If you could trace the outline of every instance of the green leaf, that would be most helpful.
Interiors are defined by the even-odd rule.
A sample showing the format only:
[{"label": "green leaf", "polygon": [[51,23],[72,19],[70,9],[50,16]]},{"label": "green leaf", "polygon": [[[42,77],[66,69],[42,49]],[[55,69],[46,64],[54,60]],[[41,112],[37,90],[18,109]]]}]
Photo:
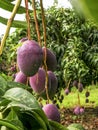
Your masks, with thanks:
[{"label": "green leaf", "polygon": [[10,123],[11,121],[13,125],[18,126],[18,128],[22,130],[23,128],[23,126],[16,113],[14,110],[14,109],[11,108],[11,110],[5,119],[6,120],[10,121]]},{"label": "green leaf", "polygon": [[39,116],[40,114],[40,116],[44,121],[49,129],[50,130],[51,128],[49,124],[49,122],[44,112],[42,111],[44,110],[39,111],[41,110],[35,109],[35,111]]},{"label": "green leaf", "polygon": [[17,127],[19,126],[15,126],[12,122],[2,119],[0,119],[0,126],[6,126],[6,127],[11,129],[9,130],[24,130],[20,128]]},{"label": "green leaf", "polygon": [[0,96],[2,100],[2,97],[7,90],[11,88],[18,87],[27,89],[29,87],[25,85],[17,82],[10,81],[6,82],[6,80],[2,77],[0,75]]},{"label": "green leaf", "polygon": [[7,85],[7,83],[4,78],[0,76],[0,96],[1,98],[4,93]]},{"label": "green leaf", "polygon": [[4,88],[3,87],[5,88],[7,84],[6,80],[2,77],[0,75],[0,88]]},{"label": "green leaf", "polygon": [[57,122],[50,120],[49,121],[50,125],[56,130],[68,130],[66,127]]},{"label": "green leaf", "polygon": [[11,108],[11,110],[8,115],[5,119],[8,120],[14,120],[12,119],[17,120],[18,120],[18,118],[15,111]]},{"label": "green leaf", "polygon": [[10,88],[18,87],[26,89],[29,87],[25,85],[24,84],[12,81],[8,81],[7,83],[7,87]]},{"label": "green leaf", "polygon": [[7,108],[13,107],[17,107],[21,109],[23,111],[35,111],[39,116],[40,114],[40,116],[46,124],[48,128],[49,127],[50,128],[48,120],[46,116],[36,100],[33,95],[26,90],[22,88],[12,88],[7,91],[6,92],[4,96],[3,96],[6,100],[10,100],[11,101],[7,106]]},{"label": "green leaf", "polygon": [[24,21],[14,20],[12,24],[12,27],[23,28],[27,28],[27,24],[26,21]]},{"label": "green leaf", "polygon": [[[22,122],[24,127],[28,129],[32,129],[31,128],[35,130],[38,130],[40,128],[41,128],[40,122],[38,122],[38,119],[37,121],[33,114],[29,111],[20,111],[19,113],[18,111],[18,116],[21,121]],[[37,129],[35,129],[35,128],[36,128]]]},{"label": "green leaf", "polygon": [[98,25],[98,4],[97,0],[93,1],[94,0],[71,0],[71,2],[73,6],[80,15],[83,15],[84,14],[86,18],[94,19]]},{"label": "green leaf", "polygon": [[85,130],[82,125],[77,123],[74,123],[72,124],[67,127],[68,129],[69,130]]},{"label": "green leaf", "polygon": [[[15,5],[12,3],[10,2],[12,1],[4,0],[0,0],[0,8],[1,8],[8,11],[12,12],[13,9]],[[20,6],[17,12],[18,14],[22,14],[26,12],[26,11],[25,7],[21,6]],[[28,10],[31,12],[33,10]]]},{"label": "green leaf", "polygon": [[[27,26],[26,22],[24,21],[22,21],[14,20],[11,27],[20,28],[26,28]],[[7,25],[7,21],[9,20],[0,16],[0,22],[6,25]]]},{"label": "green leaf", "polygon": [[[22,88],[12,88],[7,91],[6,92],[3,97],[7,100],[11,101],[10,102],[9,104],[8,102],[7,108],[11,108],[14,107],[20,109],[22,111],[29,111],[34,113],[35,110],[36,113],[35,118],[37,114],[38,116],[39,114],[39,120],[45,121],[44,122],[48,128],[50,128],[48,120],[46,116],[41,108],[37,102],[33,95],[26,90]],[[43,124],[42,122],[41,124]],[[45,129],[45,126],[44,127]]]},{"label": "green leaf", "polygon": [[47,127],[44,120],[39,116],[40,115],[35,112],[33,110],[32,112],[28,112],[28,114],[32,114],[32,115],[36,120],[38,122],[37,125],[39,122],[40,127],[44,129],[42,130],[47,130]]},{"label": "green leaf", "polygon": [[18,104],[20,104],[24,107],[22,108],[28,110],[32,109],[30,110],[34,109],[38,109],[41,110],[40,106],[39,105],[33,95],[26,90],[25,89],[16,87],[17,88],[12,88],[7,91],[6,92],[3,97],[7,99],[8,100],[13,101],[11,102],[16,102],[18,106]]}]

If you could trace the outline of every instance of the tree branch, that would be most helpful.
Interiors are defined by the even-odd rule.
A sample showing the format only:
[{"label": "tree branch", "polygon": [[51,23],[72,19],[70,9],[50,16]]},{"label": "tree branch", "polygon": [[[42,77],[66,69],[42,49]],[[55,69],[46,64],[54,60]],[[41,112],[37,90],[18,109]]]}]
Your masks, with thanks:
[{"label": "tree branch", "polygon": [[2,54],[5,42],[6,42],[7,37],[9,34],[10,28],[14,19],[15,16],[19,7],[21,3],[21,0],[17,0],[17,1],[12,12],[11,16],[8,21],[7,24],[6,31],[1,41],[0,50],[0,56]]}]

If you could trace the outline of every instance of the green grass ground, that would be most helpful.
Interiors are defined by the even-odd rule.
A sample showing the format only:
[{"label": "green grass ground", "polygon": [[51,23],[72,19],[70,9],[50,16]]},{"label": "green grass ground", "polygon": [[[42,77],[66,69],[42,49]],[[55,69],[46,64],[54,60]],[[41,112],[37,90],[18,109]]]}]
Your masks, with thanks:
[{"label": "green grass ground", "polygon": [[89,103],[85,103],[85,98],[86,100],[85,93],[87,90],[87,89],[84,89],[81,93],[76,90],[78,89],[73,88],[71,92],[70,91],[69,95],[65,95],[64,92],[64,90],[62,90],[62,94],[64,95],[64,99],[62,103],[59,103],[60,107],[65,107],[70,108],[76,106],[78,103],[78,94],[79,92],[80,102],[81,106],[87,107],[94,106],[92,107],[98,106],[98,86],[88,86],[88,91],[89,89],[90,95],[88,98],[89,99]]},{"label": "green grass ground", "polygon": [[[68,108],[72,108],[78,105],[78,95],[79,93],[80,101],[80,105],[86,107],[94,107],[98,106],[98,86],[89,86],[85,88],[81,93],[77,91],[78,90],[74,87],[72,88],[70,93],[68,94],[70,95],[65,95],[64,90],[61,91],[61,93],[64,97],[63,101],[62,102],[61,104],[58,100],[57,103],[61,109],[63,107]],[[86,96],[85,98],[85,93],[87,90],[87,88],[90,93],[90,96],[88,97],[89,101],[89,103],[87,103],[85,102]],[[43,105],[46,104],[46,100],[42,100],[42,103]],[[51,104],[51,101],[50,102]]]}]

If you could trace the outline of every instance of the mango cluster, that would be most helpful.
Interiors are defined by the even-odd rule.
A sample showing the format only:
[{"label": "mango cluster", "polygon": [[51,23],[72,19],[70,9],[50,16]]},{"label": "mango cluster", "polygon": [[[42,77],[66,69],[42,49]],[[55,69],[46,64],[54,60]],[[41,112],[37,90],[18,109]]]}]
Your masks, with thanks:
[{"label": "mango cluster", "polygon": [[[19,69],[19,71],[16,75],[14,81],[17,82],[25,84],[27,83],[27,80],[29,80],[29,84],[33,91],[45,99],[47,99],[46,90],[46,85],[45,87],[46,79],[46,75],[48,79],[48,81],[47,85],[49,98],[51,99],[54,97],[57,90],[58,84],[58,80],[54,72],[52,71],[55,71],[57,66],[57,62],[56,57],[53,52],[49,49],[44,47],[40,47],[38,43],[36,41],[32,40],[28,40],[27,38],[24,38],[19,41],[20,46],[17,50],[17,65]],[[55,121],[60,122],[60,114],[57,107],[53,104],[47,104],[42,107],[44,108],[42,108],[48,118]],[[46,59],[47,71],[46,73],[44,62],[45,53],[46,55]]]},{"label": "mango cluster", "polygon": [[25,38],[21,39],[20,42],[19,42],[21,46],[17,48],[17,63],[19,70],[20,71],[16,74],[15,81],[15,82],[19,82],[25,84],[27,83],[27,78],[29,79],[29,83],[34,92],[35,92],[45,98],[46,96],[45,84],[46,78],[46,73],[44,68],[44,64],[45,50],[46,48],[46,63],[47,67],[48,83],[48,92],[50,99],[53,98],[56,92],[58,85],[58,81],[56,76],[53,71],[56,70],[57,64],[56,56],[54,54],[50,49],[44,47],[40,47],[38,43],[37,42],[33,40],[29,40]]}]

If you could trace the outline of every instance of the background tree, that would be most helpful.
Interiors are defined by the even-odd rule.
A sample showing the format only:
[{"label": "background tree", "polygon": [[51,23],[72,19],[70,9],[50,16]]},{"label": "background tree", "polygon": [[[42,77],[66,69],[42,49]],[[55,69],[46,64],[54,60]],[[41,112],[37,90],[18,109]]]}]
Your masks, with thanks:
[{"label": "background tree", "polygon": [[[93,80],[93,82],[97,82],[98,78],[98,72],[97,67],[98,61],[97,54],[98,56],[97,46],[98,40],[97,30],[98,30],[97,26],[95,26],[93,22],[86,20],[83,16],[81,17],[72,9],[67,9],[60,7],[61,8],[56,8],[56,4],[51,7],[47,9],[45,9],[46,25],[47,37],[47,45],[55,54],[57,59],[58,65],[57,69],[55,72],[58,77],[59,83],[59,87],[61,88],[67,86],[67,85],[70,79],[71,81],[70,86],[72,86],[72,82],[75,80],[79,81],[80,79],[84,86],[87,85],[91,84]],[[1,64],[1,71],[9,74],[10,75],[9,69],[16,61],[15,56],[16,58],[16,50],[18,45],[18,41],[23,37],[26,37],[26,28],[22,26],[21,25],[22,29],[18,29],[7,38],[6,45],[4,49],[4,53],[3,54],[1,58],[0,56]],[[41,40],[43,41],[41,14],[39,3],[36,3],[37,13],[38,22],[41,35]],[[30,13],[31,17],[31,34],[33,39],[37,40],[37,36],[35,26],[34,18],[32,13]],[[24,13],[25,9],[21,7],[23,11],[20,13]],[[5,66],[9,64],[9,67]]]}]

